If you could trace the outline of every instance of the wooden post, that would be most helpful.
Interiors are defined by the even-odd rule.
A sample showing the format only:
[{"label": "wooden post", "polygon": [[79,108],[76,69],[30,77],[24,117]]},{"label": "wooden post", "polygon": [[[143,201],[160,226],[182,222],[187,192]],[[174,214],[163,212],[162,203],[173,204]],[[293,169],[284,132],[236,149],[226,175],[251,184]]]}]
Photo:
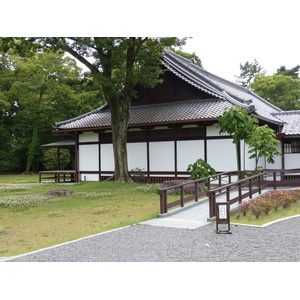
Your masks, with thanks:
[{"label": "wooden post", "polygon": [[211,218],[215,216],[215,192],[208,191],[207,194],[207,195],[209,198],[209,217]]},{"label": "wooden post", "polygon": [[240,181],[238,184],[239,199],[240,200],[238,200],[240,204],[242,201],[242,187]]},{"label": "wooden post", "polygon": [[252,199],[252,182],[250,178],[249,183],[249,198]]},{"label": "wooden post", "polygon": [[183,189],[183,185],[181,185],[180,190],[180,201],[181,207],[184,207],[184,196]]}]

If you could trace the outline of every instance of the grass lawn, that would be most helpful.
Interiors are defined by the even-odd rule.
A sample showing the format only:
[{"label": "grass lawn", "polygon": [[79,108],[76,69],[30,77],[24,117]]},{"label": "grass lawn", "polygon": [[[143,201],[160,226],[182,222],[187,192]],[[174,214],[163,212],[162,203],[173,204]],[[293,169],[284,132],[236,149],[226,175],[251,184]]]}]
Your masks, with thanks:
[{"label": "grass lawn", "polygon": [[[159,197],[155,191],[149,191],[139,190],[139,187],[146,188],[147,186],[133,183],[99,182],[87,182],[70,185],[60,185],[53,183],[38,183],[38,175],[0,175],[0,256],[12,256],[32,251],[98,233],[157,217],[159,210]],[[67,188],[74,191],[73,195],[66,197],[55,197],[40,200],[49,190]],[[22,203],[37,198],[37,202],[29,207],[25,207]],[[5,198],[10,204],[17,203],[13,208],[3,204]],[[44,203],[41,207],[38,203]]]},{"label": "grass lawn", "polygon": [[249,213],[248,212],[245,217],[240,212],[236,212],[230,216],[230,221],[231,223],[235,223],[253,225],[262,225],[270,222],[273,221],[291,216],[298,215],[300,215],[300,201],[298,200],[297,202],[293,203],[290,207],[286,208],[279,207],[277,211],[276,211],[272,209],[268,214],[269,215],[261,214],[258,219],[253,215]]}]

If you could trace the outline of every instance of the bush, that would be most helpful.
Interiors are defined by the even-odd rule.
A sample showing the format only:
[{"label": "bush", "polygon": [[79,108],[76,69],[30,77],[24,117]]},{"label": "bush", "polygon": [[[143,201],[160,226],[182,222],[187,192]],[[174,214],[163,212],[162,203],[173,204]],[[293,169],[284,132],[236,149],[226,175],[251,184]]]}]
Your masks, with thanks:
[{"label": "bush", "polygon": [[294,202],[298,201],[300,197],[300,190],[284,191],[275,191],[269,192],[255,199],[247,201],[242,202],[239,207],[239,211],[245,216],[249,211],[258,219],[261,214],[265,213],[266,216],[273,208],[276,212],[279,207],[287,208]]},{"label": "bush", "polygon": [[[52,148],[44,151],[44,155],[43,164],[46,170],[57,170],[58,168],[58,164],[57,149],[53,148]],[[68,149],[60,149],[60,169],[63,170],[64,170],[66,166],[70,163],[70,157],[71,157]]]},{"label": "bush", "polygon": [[250,208],[251,202],[249,201],[244,201],[240,204],[239,209],[239,211],[242,212],[243,215],[245,216],[249,210]]},{"label": "bush", "polygon": [[207,177],[212,175],[216,174],[216,170],[209,164],[202,159],[198,159],[194,164],[189,164],[187,170],[187,171],[191,173],[191,174],[189,177],[189,179],[194,180]]}]

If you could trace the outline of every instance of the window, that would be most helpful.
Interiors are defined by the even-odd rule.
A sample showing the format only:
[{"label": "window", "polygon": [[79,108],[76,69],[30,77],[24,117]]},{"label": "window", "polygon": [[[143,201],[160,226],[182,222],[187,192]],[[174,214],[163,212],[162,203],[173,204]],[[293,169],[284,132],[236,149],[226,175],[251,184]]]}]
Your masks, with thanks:
[{"label": "window", "polygon": [[286,141],[284,143],[284,152],[285,154],[296,153],[300,153],[300,139],[296,140],[294,140]]}]

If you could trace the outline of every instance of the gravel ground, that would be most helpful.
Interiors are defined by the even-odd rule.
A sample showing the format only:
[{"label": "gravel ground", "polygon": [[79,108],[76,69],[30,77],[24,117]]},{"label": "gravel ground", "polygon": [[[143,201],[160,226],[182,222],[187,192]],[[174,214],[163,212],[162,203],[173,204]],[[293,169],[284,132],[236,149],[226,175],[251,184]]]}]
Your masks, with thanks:
[{"label": "gravel ground", "polygon": [[18,262],[300,262],[300,216],[272,224],[266,227],[254,227],[231,224],[231,234],[215,234],[215,224],[210,224],[193,230],[141,225],[136,225],[98,235],[30,254],[13,258],[5,261]]}]

